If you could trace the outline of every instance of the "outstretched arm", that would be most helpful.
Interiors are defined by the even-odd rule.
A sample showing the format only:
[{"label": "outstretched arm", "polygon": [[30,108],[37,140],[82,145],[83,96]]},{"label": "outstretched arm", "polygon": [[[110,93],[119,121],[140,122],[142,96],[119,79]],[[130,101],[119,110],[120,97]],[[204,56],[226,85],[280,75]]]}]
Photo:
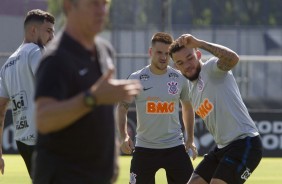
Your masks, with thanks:
[{"label": "outstretched arm", "polygon": [[217,64],[218,68],[224,71],[226,71],[230,70],[237,64],[239,60],[239,56],[232,50],[224,46],[218,44],[207,42],[203,40],[198,39],[193,36],[189,34],[184,34],[179,38],[180,40],[180,44],[190,48],[200,48],[209,52],[220,59],[218,60]]}]

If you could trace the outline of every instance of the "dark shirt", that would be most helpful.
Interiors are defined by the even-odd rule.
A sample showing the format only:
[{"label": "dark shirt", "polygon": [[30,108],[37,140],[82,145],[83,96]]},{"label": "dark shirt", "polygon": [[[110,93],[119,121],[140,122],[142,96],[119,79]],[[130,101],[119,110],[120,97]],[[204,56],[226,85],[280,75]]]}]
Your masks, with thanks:
[{"label": "dark shirt", "polygon": [[[85,115],[69,126],[59,131],[44,135],[38,134],[37,150],[39,158],[41,153],[46,156],[50,155],[50,159],[52,159],[52,155],[66,163],[67,168],[70,164],[79,165],[90,173],[98,172],[102,174],[106,177],[112,177],[115,147],[115,131],[113,110],[113,106],[106,106],[102,105],[94,108],[90,113]],[[102,74],[100,63],[107,62],[100,59],[113,57],[111,48],[101,40],[95,42],[98,53],[94,56],[92,52],[88,51],[68,35],[64,33],[49,46],[36,75],[36,89],[35,100],[39,97],[51,97],[60,100],[67,100],[88,89],[95,83]]]}]

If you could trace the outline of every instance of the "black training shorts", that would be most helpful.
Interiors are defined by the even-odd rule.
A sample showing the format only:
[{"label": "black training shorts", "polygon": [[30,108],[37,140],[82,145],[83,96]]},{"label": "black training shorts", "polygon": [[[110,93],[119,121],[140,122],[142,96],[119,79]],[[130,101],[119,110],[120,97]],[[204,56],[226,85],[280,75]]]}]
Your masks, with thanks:
[{"label": "black training shorts", "polygon": [[216,148],[212,151],[205,155],[203,160],[201,162],[197,167],[194,172],[203,178],[206,182],[210,183],[211,179],[214,178],[220,179],[224,181],[229,184],[240,184],[245,182],[258,165],[262,157],[262,143],[259,135],[255,137],[247,137],[243,139],[236,140],[227,146],[221,149]]},{"label": "black training shorts", "polygon": [[185,149],[184,145],[180,145],[172,148],[162,149],[152,149],[146,148],[136,147],[131,161],[130,176],[130,183],[135,184],[155,184],[155,175],[157,171],[161,168],[165,169],[167,178],[168,184],[186,184],[188,181],[193,171],[193,167],[190,159]]}]

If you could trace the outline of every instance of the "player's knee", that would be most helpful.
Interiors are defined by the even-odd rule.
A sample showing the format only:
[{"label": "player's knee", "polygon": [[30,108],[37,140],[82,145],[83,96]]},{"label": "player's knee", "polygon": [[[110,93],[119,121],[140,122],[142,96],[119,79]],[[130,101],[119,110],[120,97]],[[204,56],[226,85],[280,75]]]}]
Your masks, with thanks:
[{"label": "player's knee", "polygon": [[187,184],[208,184],[202,177],[195,173],[193,173],[190,179]]},{"label": "player's knee", "polygon": [[226,182],[220,179],[213,178],[210,183],[211,184],[228,184]]}]

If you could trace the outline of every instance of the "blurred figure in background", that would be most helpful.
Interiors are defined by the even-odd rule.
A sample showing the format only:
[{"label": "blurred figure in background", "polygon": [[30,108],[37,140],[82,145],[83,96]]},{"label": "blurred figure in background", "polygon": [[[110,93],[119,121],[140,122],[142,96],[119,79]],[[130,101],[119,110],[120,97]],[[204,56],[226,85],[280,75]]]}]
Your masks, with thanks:
[{"label": "blurred figure in background", "polygon": [[55,19],[50,13],[37,9],[35,9],[28,12],[25,18],[24,25],[24,41],[20,46],[9,58],[3,66],[0,72],[0,128],[0,169],[3,175],[4,171],[4,161],[2,157],[2,142],[4,123],[5,115],[9,102],[11,102],[12,117],[15,130],[15,138],[19,153],[23,158],[30,176],[31,176],[31,158],[36,141],[36,132],[34,116],[34,104],[35,74],[41,60],[44,47],[47,43],[53,39],[54,35],[54,27]]},{"label": "blurred figure in background", "polygon": [[97,36],[103,29],[109,6],[107,0],[63,0],[63,7],[66,17],[66,24],[60,36],[57,36],[49,46],[37,73],[36,90],[35,98],[36,106],[36,119],[37,127],[39,132],[34,163],[34,184],[49,184],[54,183],[77,184],[89,184],[87,183],[108,184],[113,183],[116,179],[118,174],[117,155],[114,114],[113,109],[116,102],[124,100],[131,101],[135,95],[139,93],[141,86],[137,80],[118,80],[112,79],[114,52],[112,45],[103,39]]}]

